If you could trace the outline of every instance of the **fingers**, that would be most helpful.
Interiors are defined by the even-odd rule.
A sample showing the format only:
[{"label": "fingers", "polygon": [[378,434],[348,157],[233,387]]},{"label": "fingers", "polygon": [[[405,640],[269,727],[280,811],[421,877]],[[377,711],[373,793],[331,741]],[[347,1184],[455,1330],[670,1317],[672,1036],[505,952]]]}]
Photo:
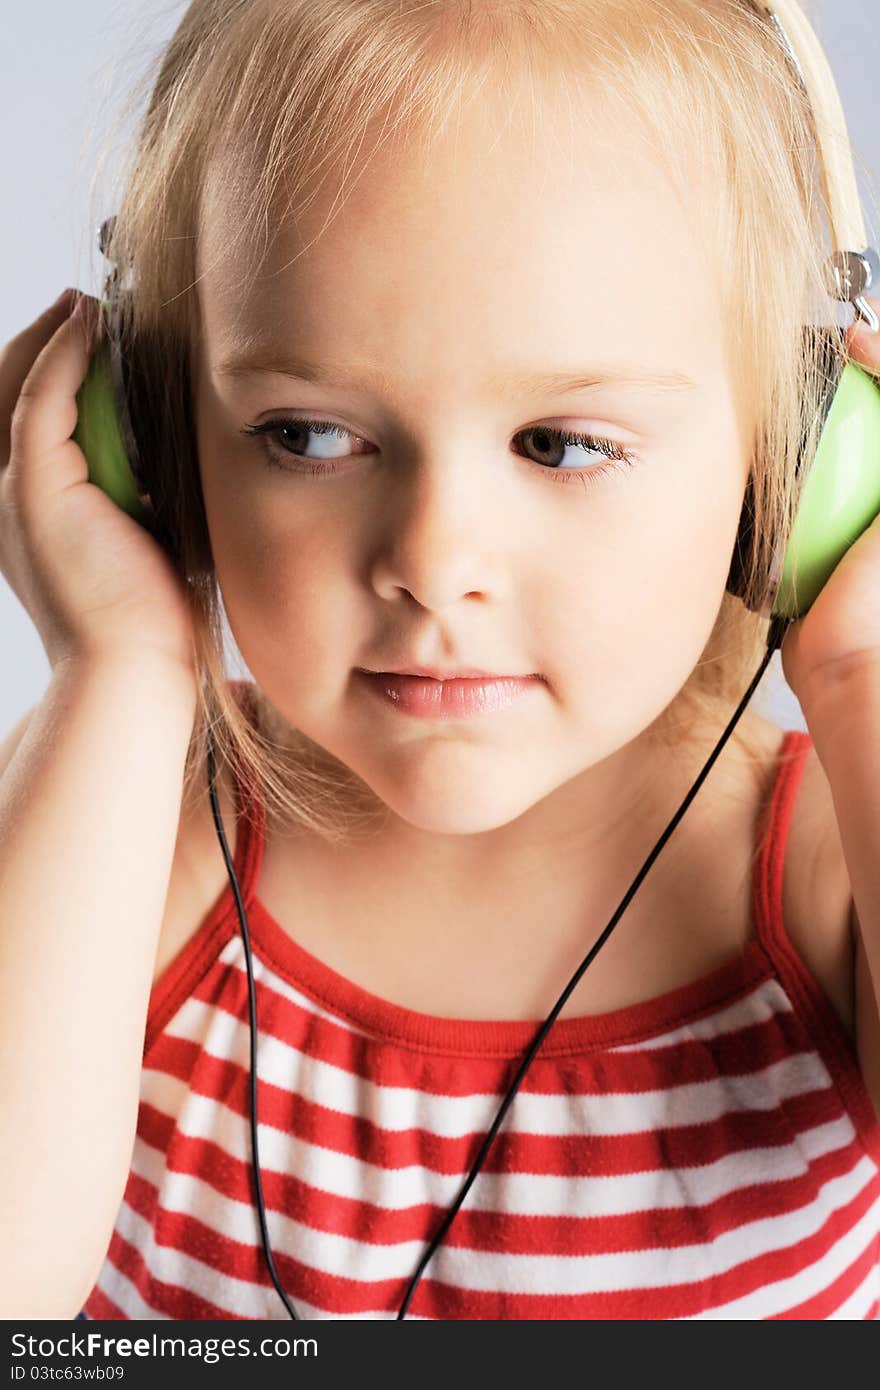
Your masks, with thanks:
[{"label": "fingers", "polygon": [[9,461],[4,480],[23,504],[40,494],[45,495],[47,470],[51,470],[51,492],[56,492],[87,478],[87,465],[81,451],[70,439],[77,420],[76,394],[84,380],[99,328],[99,302],[90,296],[79,295],[75,311],[65,316],[64,303],[69,309],[71,300],[61,301],[9,344],[11,378],[25,371],[11,417]]},{"label": "fingers", "polygon": [[[850,356],[867,370],[880,375],[880,333],[874,333],[863,320],[857,320],[854,324],[850,325],[846,332],[847,345]],[[868,302],[880,317],[880,300],[867,296]]]},{"label": "fingers", "polygon": [[[77,290],[66,288],[53,304],[44,310],[35,320],[0,349],[0,436],[7,437],[13,411],[25,378],[36,356],[71,310]],[[6,461],[0,453],[0,467]]]}]

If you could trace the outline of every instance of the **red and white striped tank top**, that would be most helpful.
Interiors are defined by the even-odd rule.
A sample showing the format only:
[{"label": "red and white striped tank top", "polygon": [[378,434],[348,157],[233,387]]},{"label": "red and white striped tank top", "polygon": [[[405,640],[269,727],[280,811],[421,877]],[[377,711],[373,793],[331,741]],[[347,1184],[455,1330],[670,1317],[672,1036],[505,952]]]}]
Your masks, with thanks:
[{"label": "red and white striped tank top", "polygon": [[[810,735],[788,732],[773,792],[754,881],[754,935],[741,954],[699,980],[632,1007],[556,1022],[529,1071],[487,1160],[417,1288],[406,1317],[429,1319],[879,1318],[880,1314],[880,1131],[850,1043],[830,1005],[786,936],[781,913],[784,848]],[[257,798],[238,786],[236,868],[246,906],[257,994],[260,1158],[268,1226],[276,1271],[300,1317],[394,1319],[419,1258],[459,1188],[538,1022],[452,1020],[408,1010],[371,994],[303,950],[261,904],[258,893],[265,819]],[[138,1121],[129,1177],[102,1268],[83,1312],[96,1319],[289,1319],[266,1268],[250,1171],[248,993],[244,949],[230,884],[153,989],[147,1019]]]}]

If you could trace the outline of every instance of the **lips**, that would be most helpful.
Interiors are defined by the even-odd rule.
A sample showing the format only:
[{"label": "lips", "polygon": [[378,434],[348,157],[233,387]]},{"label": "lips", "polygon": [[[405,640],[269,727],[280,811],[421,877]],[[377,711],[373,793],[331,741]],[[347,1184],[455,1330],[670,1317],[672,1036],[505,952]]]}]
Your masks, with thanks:
[{"label": "lips", "polygon": [[360,673],[370,690],[387,704],[405,714],[441,719],[454,719],[499,712],[540,684],[539,676],[518,677],[498,676],[456,678],[440,680],[435,677],[394,672],[364,672]]}]

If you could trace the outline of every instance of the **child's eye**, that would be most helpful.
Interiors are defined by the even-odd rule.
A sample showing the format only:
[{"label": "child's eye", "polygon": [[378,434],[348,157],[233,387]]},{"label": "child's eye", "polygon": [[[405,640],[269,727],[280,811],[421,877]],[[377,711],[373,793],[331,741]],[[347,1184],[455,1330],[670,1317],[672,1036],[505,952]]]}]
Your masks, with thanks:
[{"label": "child's eye", "polygon": [[[349,458],[349,452],[339,447],[338,442],[349,438],[363,445],[366,440],[332,421],[293,416],[273,419],[241,429],[244,436],[264,436],[263,451],[269,465],[291,473],[332,474],[340,471],[331,460]],[[519,431],[515,438],[534,437],[528,456],[542,472],[551,475],[554,481],[587,483],[613,471],[623,471],[633,466],[636,458],[614,441],[601,436],[560,430],[550,426],[538,425]],[[303,451],[310,434],[328,441],[319,445],[319,455],[308,458]],[[605,464],[589,466],[588,453],[595,453],[606,460]],[[581,457],[564,463],[566,450],[575,450]],[[287,442],[279,444],[273,436],[285,437]]]},{"label": "child's eye", "polygon": [[[614,441],[601,436],[576,432],[562,431],[550,426],[539,425],[529,427],[519,432],[517,437],[534,436],[535,442],[531,447],[534,454],[539,456],[534,461],[552,475],[553,480],[562,482],[579,481],[586,484],[615,471],[624,471],[634,465],[635,457]],[[608,462],[598,466],[580,467],[588,462],[585,455],[589,453],[597,453]],[[562,463],[567,449],[576,451],[572,462]]]},{"label": "child's eye", "polygon": [[[299,417],[271,419],[255,426],[247,426],[240,432],[246,436],[264,436],[263,451],[270,465],[292,472],[320,473],[336,471],[331,463],[325,464],[322,460],[342,459],[349,456],[350,451],[338,446],[338,441],[349,438],[362,444],[366,442],[342,426],[330,421]],[[308,459],[302,451],[309,435],[323,437],[316,457]],[[275,435],[287,437],[287,443],[279,447],[274,438]],[[287,464],[283,459],[298,460]]]}]

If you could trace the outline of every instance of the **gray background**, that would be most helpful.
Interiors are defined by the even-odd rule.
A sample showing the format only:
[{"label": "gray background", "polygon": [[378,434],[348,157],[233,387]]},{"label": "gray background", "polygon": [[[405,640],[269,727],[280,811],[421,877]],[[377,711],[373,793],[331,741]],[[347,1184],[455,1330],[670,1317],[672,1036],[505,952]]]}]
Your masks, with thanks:
[{"label": "gray background", "polygon": [[[151,66],[187,7],[186,3],[144,4],[142,0],[45,0],[40,4],[6,6],[0,55],[0,122],[5,215],[0,226],[0,263],[3,267],[3,293],[0,302],[0,343],[5,342],[47,306],[65,286],[75,285],[94,295],[100,294],[103,262],[93,247],[98,224],[114,210],[92,188],[96,154],[106,130],[112,124],[115,99]],[[870,241],[877,244],[880,173],[880,131],[877,74],[880,67],[880,31],[877,0],[807,0],[806,8],[824,46],[839,87],[853,145]],[[39,636],[24,608],[0,574],[0,737],[41,697],[48,683],[50,670]],[[755,708],[784,728],[807,728],[798,703],[785,682],[777,652],[754,699]],[[229,673],[249,675],[230,638]],[[112,154],[107,176],[115,169]]]}]

